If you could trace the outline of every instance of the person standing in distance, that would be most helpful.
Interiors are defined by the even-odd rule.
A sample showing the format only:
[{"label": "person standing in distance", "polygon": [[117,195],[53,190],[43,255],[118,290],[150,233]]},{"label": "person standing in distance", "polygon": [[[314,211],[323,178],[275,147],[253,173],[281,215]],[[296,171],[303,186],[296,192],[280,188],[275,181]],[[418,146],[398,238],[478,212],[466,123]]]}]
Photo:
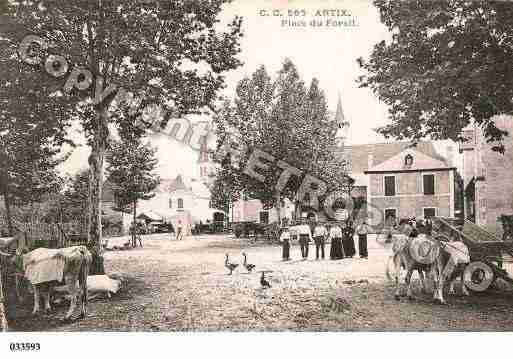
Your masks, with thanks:
[{"label": "person standing in distance", "polygon": [[182,225],[181,220],[179,220],[177,226],[177,231],[176,238],[177,240],[181,240],[183,237],[183,229]]},{"label": "person standing in distance", "polygon": [[314,235],[313,235],[316,248],[316,260],[320,259],[319,258],[319,249],[321,249],[321,258],[325,260],[325,241],[328,233],[326,228],[322,223],[318,222],[314,229]]},{"label": "person standing in distance", "polygon": [[369,225],[367,224],[365,220],[361,220],[363,221],[357,226],[356,230],[358,237],[359,254],[360,258],[367,259],[368,257],[367,240],[367,236],[371,229]]},{"label": "person standing in distance", "polygon": [[303,222],[302,224],[296,227],[299,235],[299,242],[301,250],[301,254],[304,261],[308,258],[309,247],[309,244],[312,239],[311,231],[309,225]]}]

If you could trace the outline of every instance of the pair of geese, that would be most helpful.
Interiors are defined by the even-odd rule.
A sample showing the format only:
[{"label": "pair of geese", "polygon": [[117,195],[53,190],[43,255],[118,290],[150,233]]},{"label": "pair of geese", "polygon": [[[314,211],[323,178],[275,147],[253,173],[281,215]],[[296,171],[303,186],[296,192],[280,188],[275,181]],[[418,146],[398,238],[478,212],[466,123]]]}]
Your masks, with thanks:
[{"label": "pair of geese", "polygon": [[[229,260],[229,256],[227,252],[225,255],[225,267],[230,271],[228,275],[231,275],[235,269],[240,265],[236,263],[230,263]],[[244,258],[243,265],[246,269],[248,273],[251,273],[252,271],[256,266],[247,262],[247,257],[246,253],[243,252],[242,254]],[[261,285],[265,288],[269,288],[271,287],[269,283],[265,278],[265,271],[262,271],[262,274],[260,280]]]}]

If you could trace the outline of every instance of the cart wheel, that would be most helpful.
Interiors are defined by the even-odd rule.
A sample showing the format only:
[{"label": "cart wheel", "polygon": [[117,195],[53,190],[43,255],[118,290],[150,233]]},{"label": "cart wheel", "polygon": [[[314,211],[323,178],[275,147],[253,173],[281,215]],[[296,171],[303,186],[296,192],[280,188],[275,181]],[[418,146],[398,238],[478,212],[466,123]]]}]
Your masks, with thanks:
[{"label": "cart wheel", "polygon": [[464,272],[463,278],[464,284],[469,290],[476,292],[482,292],[486,291],[495,280],[496,278],[495,274],[493,270],[487,263],[479,261],[475,261],[470,263],[466,268]]}]

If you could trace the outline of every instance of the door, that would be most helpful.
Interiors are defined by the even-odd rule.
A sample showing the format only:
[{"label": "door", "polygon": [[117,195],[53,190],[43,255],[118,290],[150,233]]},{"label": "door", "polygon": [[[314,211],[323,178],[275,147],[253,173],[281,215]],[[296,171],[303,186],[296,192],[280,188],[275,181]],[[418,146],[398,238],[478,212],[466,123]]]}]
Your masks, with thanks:
[{"label": "door", "polygon": [[384,217],[387,224],[393,222],[391,221],[397,218],[397,210],[392,208],[388,208],[390,209],[385,209],[384,213]]},{"label": "door", "polygon": [[263,212],[260,212],[259,217],[260,223],[267,224],[269,223],[269,213],[265,211],[261,211]]},{"label": "door", "polygon": [[423,213],[425,219],[433,217],[437,216],[436,215],[436,209],[434,208],[424,208]]}]

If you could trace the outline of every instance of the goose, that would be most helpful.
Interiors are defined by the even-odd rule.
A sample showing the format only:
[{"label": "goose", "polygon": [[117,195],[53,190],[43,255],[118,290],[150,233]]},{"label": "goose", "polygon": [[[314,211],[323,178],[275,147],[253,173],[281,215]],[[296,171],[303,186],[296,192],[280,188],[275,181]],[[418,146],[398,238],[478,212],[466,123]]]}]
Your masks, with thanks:
[{"label": "goose", "polygon": [[247,262],[247,258],[246,253],[243,252],[242,254],[244,258],[243,266],[245,267],[249,274],[250,272],[251,274],[252,270],[256,267],[254,264],[248,264]]},{"label": "goose", "polygon": [[227,253],[226,255],[225,262],[225,266],[230,272],[229,274],[231,275],[234,269],[235,270],[238,266],[238,264],[234,263],[229,263],[229,257]]},{"label": "goose", "polygon": [[262,273],[260,281],[261,284],[264,289],[267,288],[271,288],[271,286],[267,280],[265,278],[265,273],[263,270]]}]

